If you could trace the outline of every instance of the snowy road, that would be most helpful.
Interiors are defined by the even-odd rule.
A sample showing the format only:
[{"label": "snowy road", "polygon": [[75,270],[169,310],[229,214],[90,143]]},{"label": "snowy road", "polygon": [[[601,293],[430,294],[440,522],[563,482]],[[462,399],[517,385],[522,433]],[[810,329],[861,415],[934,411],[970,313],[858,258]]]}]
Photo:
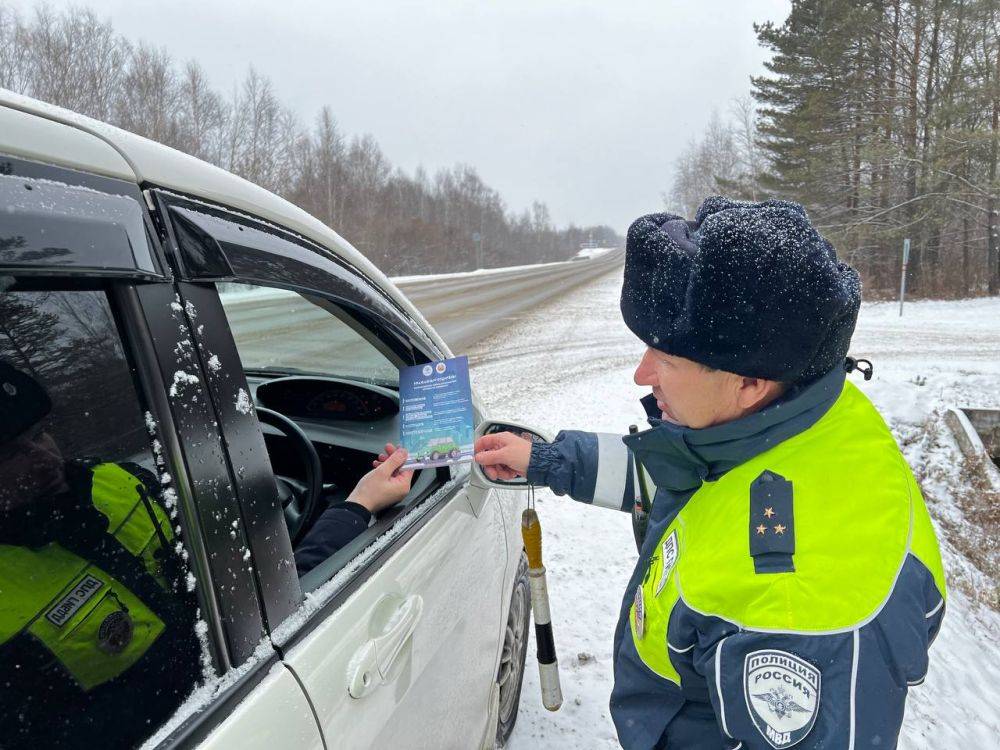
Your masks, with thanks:
[{"label": "snowy road", "polygon": [[[460,352],[499,329],[514,325],[532,310],[624,265],[624,252],[619,250],[600,250],[587,259],[441,275],[400,277],[393,280],[453,350]],[[331,319],[329,311],[305,302],[299,294],[279,289],[238,286],[224,290],[221,298],[245,365],[256,368],[290,366],[309,371],[328,372],[331,360],[338,362],[337,374],[358,377],[391,377],[393,372],[380,373],[370,355],[371,345],[348,326]]]},{"label": "snowy road", "polygon": [[[930,416],[950,401],[998,405],[1000,391],[1000,298],[963,303],[910,303],[901,321],[893,304],[865,305],[852,351],[875,362],[875,380],[862,386],[885,414],[922,479],[935,520],[946,519],[950,529],[975,537],[955,496],[966,489],[954,443]],[[610,274],[525,317],[519,324],[489,338],[469,353],[476,363],[471,378],[493,417],[505,417],[556,432],[560,427],[625,432],[630,423],[643,424],[637,399],[645,393],[630,379],[643,347],[625,327],[617,310],[621,272]],[[538,496],[538,509],[543,525],[553,619],[565,701],[559,713],[549,713],[541,707],[532,643],[517,726],[509,746],[515,750],[618,747],[607,706],[611,685],[611,643],[620,597],[636,558],[628,516],[619,512],[583,506],[545,491]],[[931,652],[931,668],[925,684],[911,692],[900,748],[911,750],[963,747],[976,750],[1000,748],[1000,615],[972,602],[966,594],[997,589],[996,578],[984,573],[953,544],[943,544],[951,591],[943,630]]]},{"label": "snowy road", "polygon": [[517,323],[527,312],[623,265],[625,252],[611,249],[588,259],[445,275],[407,277],[394,279],[399,288],[431,323],[453,351],[464,350],[497,330]]}]

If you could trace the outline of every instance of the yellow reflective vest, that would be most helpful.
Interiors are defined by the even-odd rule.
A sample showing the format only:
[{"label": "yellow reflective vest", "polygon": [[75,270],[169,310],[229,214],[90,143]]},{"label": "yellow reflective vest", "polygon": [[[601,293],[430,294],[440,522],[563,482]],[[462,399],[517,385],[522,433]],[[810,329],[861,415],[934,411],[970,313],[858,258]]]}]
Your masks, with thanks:
[{"label": "yellow reflective vest", "polygon": [[[672,610],[680,602],[705,617],[718,617],[743,629],[777,633],[818,634],[851,631],[876,617],[891,594],[907,559],[912,556],[931,576],[942,600],[945,596],[945,581],[938,545],[922,495],[888,428],[865,396],[849,381],[835,404],[815,425],[730,471],[714,482],[704,482],[663,533],[630,612],[630,625],[637,650],[647,666],[667,680],[680,680],[670,660],[669,622]],[[755,517],[749,497],[752,483],[767,471],[790,481],[794,506],[791,517],[779,518],[767,503]],[[755,567],[752,545],[755,537],[790,535],[794,533],[793,570],[760,574]]]},{"label": "yellow reflective vest", "polygon": [[657,484],[649,534],[627,588],[614,641],[614,683],[610,705],[621,745],[631,750],[665,747],[698,750],[745,750],[895,747],[909,688],[922,682],[928,668],[928,649],[940,629],[945,609],[945,581],[935,534],[920,491],[887,426],[870,402],[837,368],[815,382],[790,391],[788,397],[740,420],[697,430],[661,423],[647,402],[653,429],[624,437],[572,431],[561,432],[551,444],[533,444],[528,478],[583,502],[628,511],[634,504],[636,475],[629,472],[637,458]]},{"label": "yellow reflective vest", "polygon": [[[24,632],[31,636],[57,659],[83,690],[89,690],[122,674],[138,661],[165,629],[163,621],[129,589],[109,573],[54,541],[38,548],[0,544],[0,648]],[[93,466],[90,501],[108,520],[108,533],[131,554],[141,560],[146,570],[164,590],[168,587],[155,554],[163,547],[150,514],[152,510],[164,539],[173,540],[169,518],[157,502],[144,503],[137,487],[143,483],[117,464],[106,463]]]}]

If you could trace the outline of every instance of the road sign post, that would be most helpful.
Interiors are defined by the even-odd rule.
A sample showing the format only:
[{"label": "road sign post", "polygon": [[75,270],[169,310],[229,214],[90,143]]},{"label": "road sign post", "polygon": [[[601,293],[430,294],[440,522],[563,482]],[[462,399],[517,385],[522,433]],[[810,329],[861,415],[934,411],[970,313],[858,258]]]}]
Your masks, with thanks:
[{"label": "road sign post", "polygon": [[902,316],[903,312],[903,308],[906,286],[906,277],[908,264],[910,253],[910,238],[904,239],[900,291],[900,302],[899,315]]},{"label": "road sign post", "polygon": [[476,259],[476,268],[480,270],[483,266],[482,251],[482,236],[480,232],[472,232],[472,239],[475,244],[476,243],[477,248]]}]

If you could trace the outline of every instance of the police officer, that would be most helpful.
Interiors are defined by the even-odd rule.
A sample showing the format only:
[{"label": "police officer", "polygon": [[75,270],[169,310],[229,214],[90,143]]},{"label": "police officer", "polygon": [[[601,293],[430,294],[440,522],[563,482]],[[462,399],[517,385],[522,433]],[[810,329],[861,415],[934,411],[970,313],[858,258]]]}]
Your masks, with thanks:
[{"label": "police officer", "polygon": [[743,203],[716,197],[705,200],[691,223],[671,214],[644,215],[629,228],[621,307],[625,323],[647,346],[634,381],[653,390],[643,401],[651,429],[623,437],[565,430],[550,444],[530,443],[507,432],[479,439],[476,458],[492,477],[520,476],[586,503],[631,510],[647,476],[655,492],[636,567],[625,591],[614,641],[614,682],[610,710],[625,749],[895,748],[909,687],[921,683],[944,612],[945,584],[937,542],[920,490],[883,420],[863,393],[845,377],[858,363],[846,357],[860,302],[859,276],[812,227],[801,205],[785,202]]},{"label": "police officer", "polygon": [[[138,743],[175,709],[200,676],[198,643],[193,634],[195,605],[179,577],[170,519],[157,498],[155,478],[139,465],[101,462],[65,462],[54,439],[38,425],[53,406],[44,389],[31,377],[0,361],[0,747],[110,747]],[[143,710],[129,710],[134,701],[141,701]]]}]

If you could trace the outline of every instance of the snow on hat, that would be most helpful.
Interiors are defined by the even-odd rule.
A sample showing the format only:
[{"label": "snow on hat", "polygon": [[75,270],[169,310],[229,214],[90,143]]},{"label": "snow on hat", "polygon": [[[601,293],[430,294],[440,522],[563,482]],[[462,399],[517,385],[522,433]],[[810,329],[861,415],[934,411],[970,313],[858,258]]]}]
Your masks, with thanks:
[{"label": "snow on hat", "polygon": [[43,387],[32,378],[4,362],[0,361],[0,444],[16,438],[46,416],[51,409],[52,403]]},{"label": "snow on hat", "polygon": [[626,325],[648,346],[716,368],[746,376],[795,383],[808,382],[844,363],[860,305],[860,279],[855,269],[837,259],[833,246],[814,229],[801,205],[787,201],[739,202],[718,195],[704,200],[692,223],[666,212],[642,216],[629,227],[621,309]]}]

